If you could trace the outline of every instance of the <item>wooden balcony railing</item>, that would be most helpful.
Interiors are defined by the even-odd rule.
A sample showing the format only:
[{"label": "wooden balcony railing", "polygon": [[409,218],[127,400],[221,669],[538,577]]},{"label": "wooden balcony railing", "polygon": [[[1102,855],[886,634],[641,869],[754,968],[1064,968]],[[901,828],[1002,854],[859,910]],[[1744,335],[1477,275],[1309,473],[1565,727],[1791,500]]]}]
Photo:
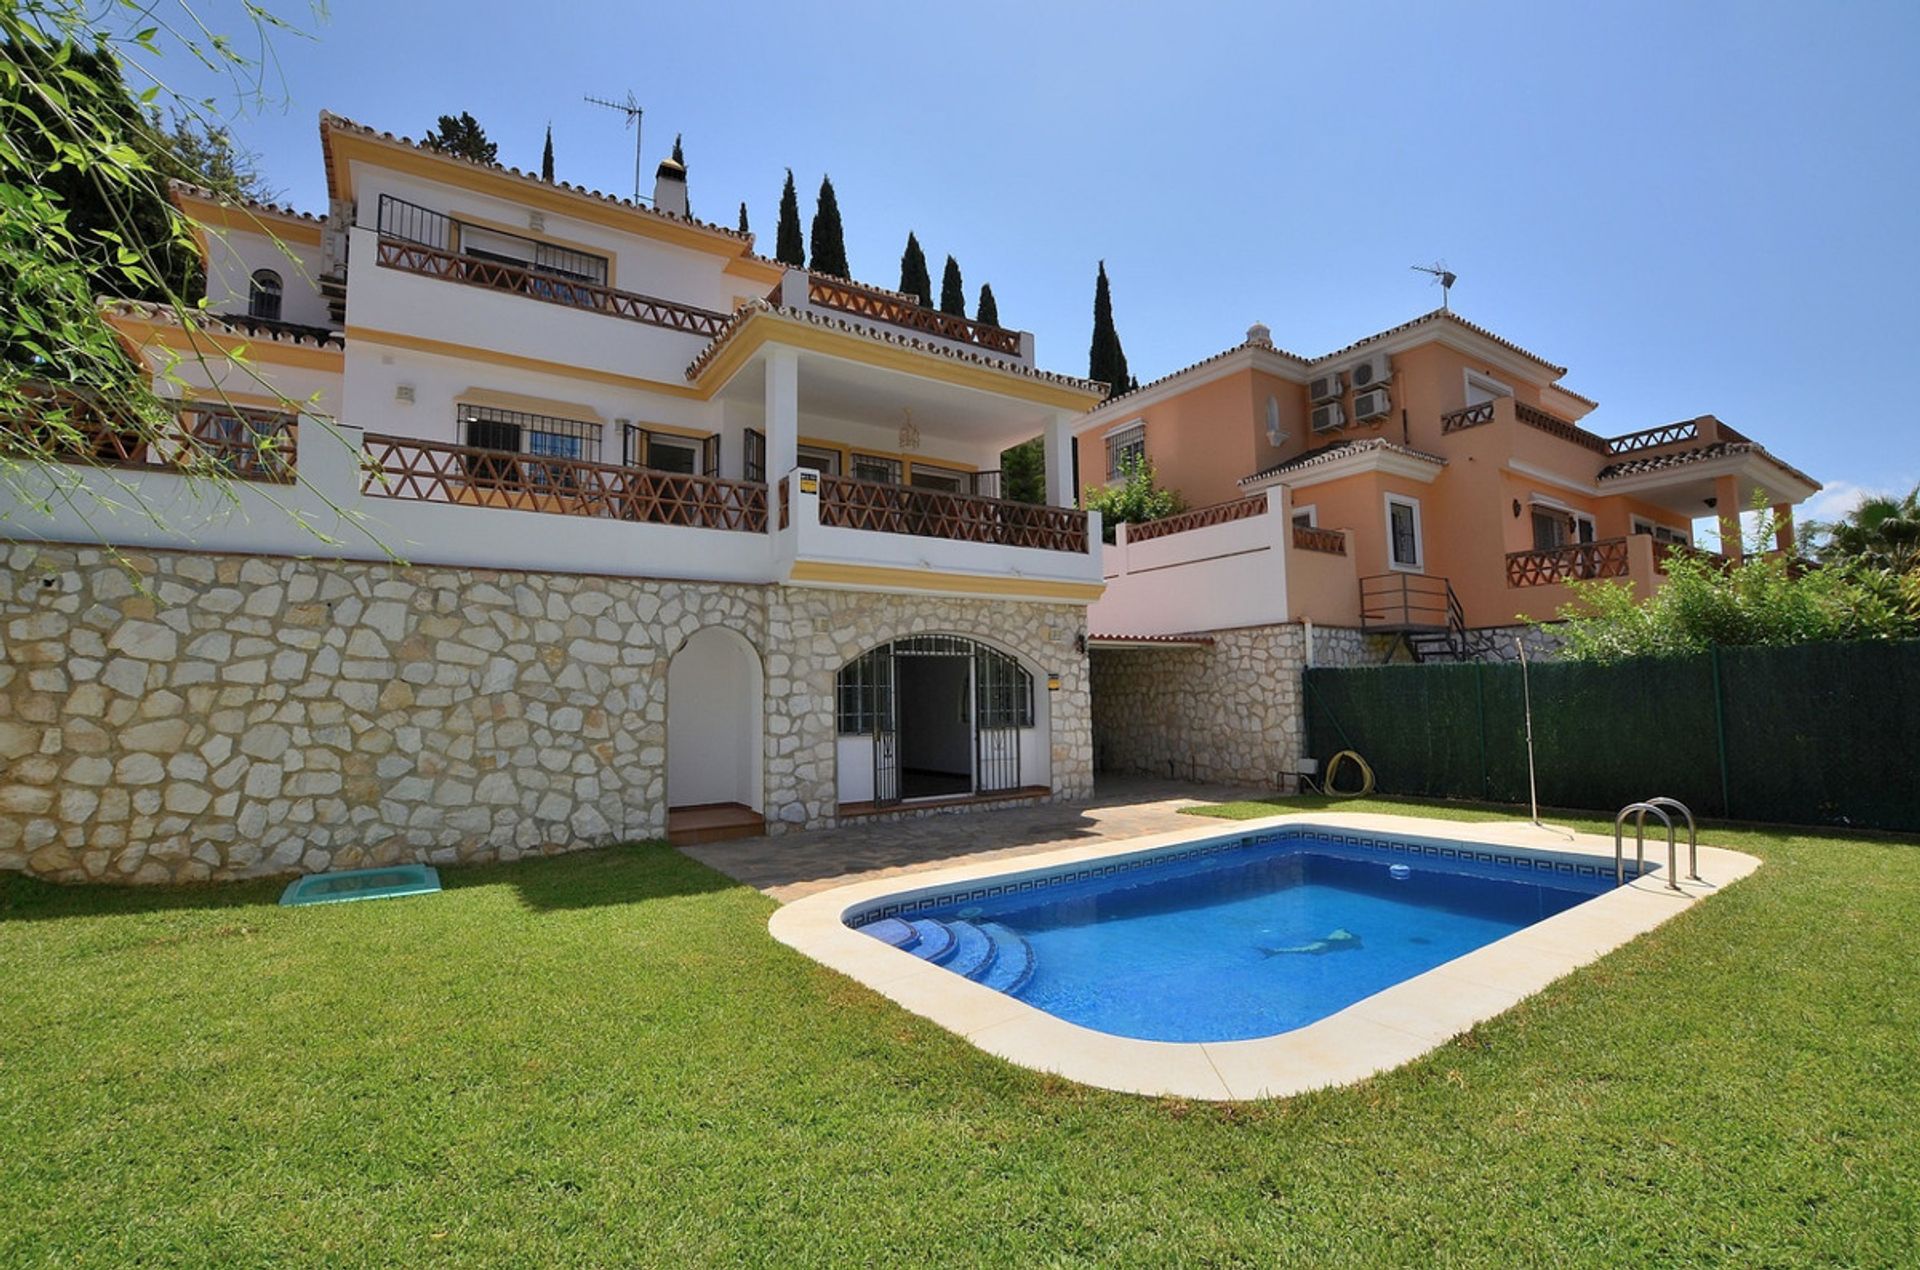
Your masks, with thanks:
[{"label": "wooden balcony railing", "polygon": [[1626,434],[1609,439],[1607,443],[1609,452],[1614,455],[1621,455],[1681,442],[1698,440],[1699,430],[1696,421],[1686,421]]},{"label": "wooden balcony railing", "polygon": [[367,463],[362,489],[370,496],[524,510],[643,523],[764,533],[767,520],[766,485],[584,461],[370,434],[365,437]]},{"label": "wooden balcony railing", "polygon": [[1018,356],[1021,351],[1020,332],[921,307],[915,302],[840,279],[812,274],[808,276],[808,303],[815,305],[965,343],[1010,356]]},{"label": "wooden balcony railing", "polygon": [[[1609,444],[1606,439],[1537,408],[1508,398],[1501,398],[1511,403],[1516,421],[1600,453],[1607,453]],[[1443,435],[1493,422],[1498,408],[1498,401],[1486,401],[1445,413],[1440,417]]]},{"label": "wooden balcony railing", "polygon": [[1441,422],[1443,434],[1461,430],[1492,422],[1495,415],[1495,402],[1488,401],[1468,406],[1442,415]]},{"label": "wooden balcony railing", "polygon": [[1086,512],[1077,509],[1038,505],[880,483],[822,473],[819,480],[818,523],[826,526],[1085,554],[1088,549]]},{"label": "wooden balcony railing", "polygon": [[1126,532],[1130,544],[1263,515],[1268,505],[1267,495],[1262,493],[1244,498],[1191,510],[1154,520],[1129,525]]},{"label": "wooden balcony railing", "polygon": [[381,238],[378,244],[378,264],[387,267],[494,290],[506,291],[549,302],[711,338],[718,333],[728,318],[723,314],[649,296],[617,290],[596,283],[538,269],[453,252],[449,250],[393,238]]},{"label": "wooden balcony railing", "polygon": [[1506,557],[1506,576],[1509,587],[1527,587],[1560,583],[1567,581],[1625,577],[1629,574],[1628,539],[1621,537],[1566,545],[1556,548],[1509,553]]},{"label": "wooden balcony railing", "polygon": [[1301,525],[1294,525],[1292,531],[1292,541],[1295,548],[1338,555],[1346,555],[1346,535],[1340,530]]},{"label": "wooden balcony railing", "polygon": [[295,480],[298,425],[293,413],[207,403],[181,404],[173,408],[174,422],[142,427],[87,399],[63,392],[32,395],[45,401],[46,414],[9,425],[27,437],[31,450],[77,464],[140,470],[162,468],[186,474],[218,475],[245,480],[287,484]]}]

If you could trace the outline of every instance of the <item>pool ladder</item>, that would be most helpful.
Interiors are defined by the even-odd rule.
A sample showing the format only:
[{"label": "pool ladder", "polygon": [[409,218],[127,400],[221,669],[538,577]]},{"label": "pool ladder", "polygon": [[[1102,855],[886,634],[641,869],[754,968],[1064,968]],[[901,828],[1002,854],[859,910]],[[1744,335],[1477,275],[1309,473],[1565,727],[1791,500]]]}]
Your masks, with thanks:
[{"label": "pool ladder", "polygon": [[1616,862],[1616,885],[1625,885],[1623,834],[1623,826],[1629,815],[1635,818],[1636,844],[1636,876],[1644,870],[1644,840],[1645,822],[1648,815],[1656,816],[1666,827],[1668,844],[1667,889],[1678,892],[1676,841],[1675,827],[1667,809],[1677,810],[1684,817],[1688,833],[1689,861],[1689,880],[1698,881],[1697,827],[1694,816],[1685,804],[1671,797],[1658,796],[1626,805],[1616,816],[1614,831]]}]

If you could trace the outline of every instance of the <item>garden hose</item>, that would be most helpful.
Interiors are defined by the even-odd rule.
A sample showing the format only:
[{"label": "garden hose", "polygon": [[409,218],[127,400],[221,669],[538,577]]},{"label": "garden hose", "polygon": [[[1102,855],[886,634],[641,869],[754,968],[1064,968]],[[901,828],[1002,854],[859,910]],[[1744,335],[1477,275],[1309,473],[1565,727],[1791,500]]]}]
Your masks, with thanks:
[{"label": "garden hose", "polygon": [[[1375,787],[1375,775],[1370,766],[1360,754],[1350,748],[1339,752],[1330,760],[1322,777],[1322,788],[1325,795],[1332,798],[1347,799],[1364,797],[1372,793]],[[1362,785],[1356,790],[1350,791],[1339,790],[1335,786],[1335,777],[1343,762],[1350,760],[1359,767],[1363,777]]]}]

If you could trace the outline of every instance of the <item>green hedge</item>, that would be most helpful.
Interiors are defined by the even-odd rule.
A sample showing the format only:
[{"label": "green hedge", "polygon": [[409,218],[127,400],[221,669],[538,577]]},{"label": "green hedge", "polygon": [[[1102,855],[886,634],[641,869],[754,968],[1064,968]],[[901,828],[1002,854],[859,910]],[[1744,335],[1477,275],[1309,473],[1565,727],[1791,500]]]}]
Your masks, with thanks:
[{"label": "green hedge", "polygon": [[[1607,665],[1549,661],[1530,666],[1538,792],[1542,805],[1606,812],[1657,793],[1682,799],[1701,816],[1920,831],[1920,642],[1724,649],[1694,657],[1637,660]],[[1305,677],[1309,753],[1324,763],[1341,748],[1354,748],[1369,761],[1382,793],[1520,803],[1528,798],[1522,670],[1517,664],[1432,664],[1308,670]]]}]

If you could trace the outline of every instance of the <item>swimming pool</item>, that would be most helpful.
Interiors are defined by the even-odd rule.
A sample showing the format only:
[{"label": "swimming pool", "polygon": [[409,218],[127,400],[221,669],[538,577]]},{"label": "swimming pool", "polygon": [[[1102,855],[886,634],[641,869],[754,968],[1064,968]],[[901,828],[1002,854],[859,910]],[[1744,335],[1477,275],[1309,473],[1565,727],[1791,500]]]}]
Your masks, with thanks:
[{"label": "swimming pool", "polygon": [[1222,1100],[1279,1096],[1355,1081],[1412,1060],[1746,876],[1760,865],[1749,855],[1702,845],[1698,873],[1669,890],[1664,870],[1652,868],[1616,887],[1612,840],[1511,821],[1473,823],[1351,812],[1317,812],[1131,839],[1056,846],[1015,859],[970,859],[914,873],[854,880],[786,903],[769,920],[774,937],[1005,1060],[1112,1090]]},{"label": "swimming pool", "polygon": [[1034,879],[1035,885],[862,911],[849,924],[886,943],[1071,1022],[1112,1035],[1159,1041],[1225,1041],[1270,1036],[1300,1027],[1611,889],[1614,881],[1592,865],[1536,869],[1531,859],[1508,853],[1425,853],[1403,842],[1308,830],[1288,830],[1201,843],[1170,858],[1149,858],[1122,870]]}]

